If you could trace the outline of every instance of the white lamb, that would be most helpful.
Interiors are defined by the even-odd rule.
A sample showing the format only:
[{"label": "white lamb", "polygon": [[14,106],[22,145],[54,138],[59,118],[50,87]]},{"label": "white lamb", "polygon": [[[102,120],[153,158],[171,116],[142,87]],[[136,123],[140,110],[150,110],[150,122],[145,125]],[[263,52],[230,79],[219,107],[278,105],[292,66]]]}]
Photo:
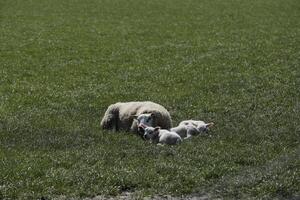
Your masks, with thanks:
[{"label": "white lamb", "polygon": [[182,141],[181,137],[175,132],[170,131],[168,130],[162,129],[159,127],[153,128],[155,127],[146,127],[145,129],[144,138],[148,140],[150,139],[153,142],[157,144],[162,144],[175,145],[181,143]]},{"label": "white lamb", "polygon": [[180,122],[178,126],[173,128],[171,128],[171,131],[175,132],[181,136],[181,138],[187,139],[188,138],[192,136],[198,135],[200,134],[208,131],[210,127],[211,127],[215,124],[213,122],[207,123],[206,123],[203,121],[190,120],[186,120],[181,122]]}]

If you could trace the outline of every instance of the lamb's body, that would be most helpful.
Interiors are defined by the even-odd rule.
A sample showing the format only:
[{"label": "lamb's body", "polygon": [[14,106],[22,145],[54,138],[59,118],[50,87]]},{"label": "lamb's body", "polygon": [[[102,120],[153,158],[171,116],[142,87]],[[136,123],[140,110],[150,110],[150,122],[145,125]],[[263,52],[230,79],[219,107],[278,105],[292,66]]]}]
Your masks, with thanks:
[{"label": "lamb's body", "polygon": [[181,143],[182,141],[181,137],[176,133],[174,132],[162,129],[159,132],[159,134],[158,139],[159,137],[158,143],[162,144],[175,145]]},{"label": "lamb's body", "polygon": [[143,102],[121,102],[114,104],[110,105],[106,111],[104,116],[101,122],[101,127],[104,129],[109,129],[113,130],[118,131],[122,130],[131,132],[138,133],[137,123],[134,119],[134,115],[140,115],[146,113],[152,113],[154,117],[151,126],[159,126],[165,129],[170,129],[172,125],[171,117],[168,111],[162,106],[158,104],[148,101]]},{"label": "lamb's body", "polygon": [[173,128],[171,128],[171,131],[175,132],[181,136],[181,138],[188,138],[192,136],[201,134],[202,133],[207,132],[209,127],[213,126],[213,123],[206,123],[203,121],[190,120],[187,120],[180,122],[178,126]]},{"label": "lamb's body", "polygon": [[171,128],[172,133],[173,132],[175,132],[182,138],[187,138],[193,135],[195,135],[199,134],[199,130],[195,127],[190,125],[179,125],[179,126]]},{"label": "lamb's body", "polygon": [[188,125],[196,127],[197,127],[207,124],[203,121],[197,120],[183,120],[185,121],[181,121],[179,124],[179,126],[184,125]]},{"label": "lamb's body", "polygon": [[182,141],[181,137],[176,133],[165,129],[161,129],[160,127],[152,128],[154,127],[146,127],[145,130],[144,138],[146,139],[150,139],[152,142],[162,144],[175,145],[181,143]]}]

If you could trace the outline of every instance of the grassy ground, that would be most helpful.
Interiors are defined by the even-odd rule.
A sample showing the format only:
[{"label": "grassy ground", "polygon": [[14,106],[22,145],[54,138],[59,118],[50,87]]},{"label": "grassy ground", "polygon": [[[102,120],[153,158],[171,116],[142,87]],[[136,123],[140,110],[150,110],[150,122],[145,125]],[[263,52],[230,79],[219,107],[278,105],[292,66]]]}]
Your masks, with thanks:
[{"label": "grassy ground", "polygon": [[[126,192],[138,193],[142,196],[165,194],[175,196],[195,194],[209,194],[216,197],[243,199],[248,198],[296,198],[300,191],[300,144],[300,2],[296,0],[201,0],[152,0],[63,0],[0,0],[0,199],[21,199],[54,198],[59,196],[81,198],[103,195],[116,195]],[[150,100],[164,105],[170,112],[176,125],[181,120],[192,118],[215,122],[216,126],[211,132],[212,137],[196,137],[176,147],[164,147],[152,145],[133,135],[123,133],[115,134],[100,130],[99,123],[108,105],[116,101]]]}]

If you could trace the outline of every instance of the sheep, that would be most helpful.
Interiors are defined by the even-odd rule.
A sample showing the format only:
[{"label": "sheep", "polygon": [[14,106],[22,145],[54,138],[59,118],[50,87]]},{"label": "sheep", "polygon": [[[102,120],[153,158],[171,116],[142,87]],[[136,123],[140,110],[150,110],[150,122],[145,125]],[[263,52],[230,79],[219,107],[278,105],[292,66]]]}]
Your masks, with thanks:
[{"label": "sheep", "polygon": [[213,126],[214,124],[213,122],[207,123],[206,123],[202,121],[190,120],[187,120],[180,122],[178,126],[173,128],[171,128],[171,131],[175,132],[181,136],[181,138],[187,139],[188,138],[192,136],[198,135],[201,133],[206,132],[210,129],[209,128]]},{"label": "sheep", "polygon": [[170,131],[165,129],[161,129],[160,127],[146,127],[145,130],[144,137],[146,140],[150,140],[155,143],[158,144],[164,144],[173,145],[180,144],[182,141],[181,137],[175,132]]},{"label": "sheep", "polygon": [[144,128],[148,126],[154,127],[159,126],[165,129],[170,129],[172,126],[172,122],[171,117],[168,111],[162,106],[156,103],[149,101],[144,101],[140,102],[139,101],[135,102],[120,102],[110,105],[106,111],[101,121],[101,125],[102,129],[106,129],[115,131],[119,131],[123,130],[124,131],[131,132],[139,134],[143,137]]}]

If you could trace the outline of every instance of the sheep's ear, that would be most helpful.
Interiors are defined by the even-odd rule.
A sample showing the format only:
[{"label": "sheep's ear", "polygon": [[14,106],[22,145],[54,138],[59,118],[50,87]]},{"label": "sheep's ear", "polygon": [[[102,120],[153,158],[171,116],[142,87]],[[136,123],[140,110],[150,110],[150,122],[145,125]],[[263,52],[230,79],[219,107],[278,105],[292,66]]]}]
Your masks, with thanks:
[{"label": "sheep's ear", "polygon": [[155,113],[150,113],[150,115],[153,119],[155,117]]},{"label": "sheep's ear", "polygon": [[212,122],[205,124],[206,128],[210,128],[210,127],[214,126],[214,123]]}]

